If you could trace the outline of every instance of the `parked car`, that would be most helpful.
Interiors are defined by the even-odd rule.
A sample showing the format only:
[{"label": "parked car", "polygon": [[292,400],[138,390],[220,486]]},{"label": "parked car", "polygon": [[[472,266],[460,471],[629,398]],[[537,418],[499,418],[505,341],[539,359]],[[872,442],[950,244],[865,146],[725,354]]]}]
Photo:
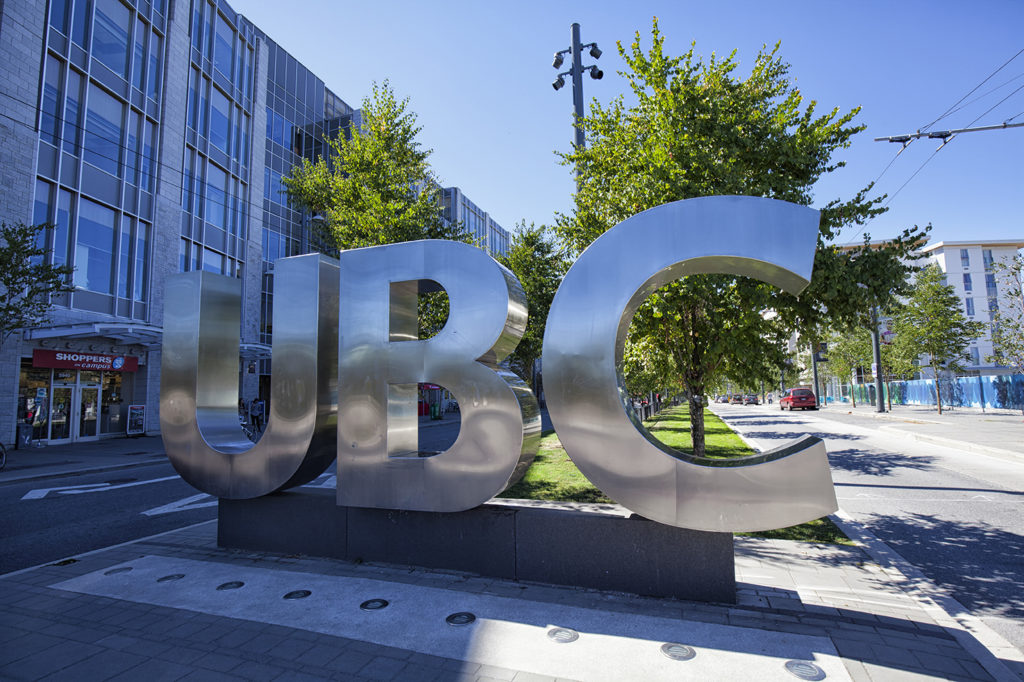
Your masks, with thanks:
[{"label": "parked car", "polygon": [[759,405],[759,400],[757,395],[744,395],[743,398],[743,405]]},{"label": "parked car", "polygon": [[729,403],[739,405],[743,403],[743,398],[742,394],[735,394],[730,396]]},{"label": "parked car", "polygon": [[716,403],[723,404],[728,404],[729,402],[729,396],[725,395],[721,395],[716,398]]},{"label": "parked car", "polygon": [[788,389],[785,394],[779,402],[780,406],[780,410],[807,409],[816,410],[818,409],[814,393],[808,388],[799,387]]}]

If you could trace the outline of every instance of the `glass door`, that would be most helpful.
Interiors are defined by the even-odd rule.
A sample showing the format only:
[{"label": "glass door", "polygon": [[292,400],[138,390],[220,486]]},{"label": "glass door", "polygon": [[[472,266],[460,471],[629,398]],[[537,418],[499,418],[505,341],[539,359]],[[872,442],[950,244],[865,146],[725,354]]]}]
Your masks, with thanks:
[{"label": "glass door", "polygon": [[77,440],[97,439],[98,433],[99,387],[82,386],[78,388],[79,398],[77,402],[79,407]]},{"label": "glass door", "polygon": [[55,385],[53,389],[53,398],[50,411],[50,429],[49,438],[50,442],[59,441],[71,441],[72,410],[74,387]]}]

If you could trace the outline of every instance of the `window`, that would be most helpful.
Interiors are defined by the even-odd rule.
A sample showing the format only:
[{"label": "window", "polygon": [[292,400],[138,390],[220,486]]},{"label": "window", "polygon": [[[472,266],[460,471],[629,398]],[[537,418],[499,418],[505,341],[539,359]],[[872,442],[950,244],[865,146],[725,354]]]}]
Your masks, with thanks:
[{"label": "window", "polygon": [[970,266],[969,252],[968,249],[960,249],[960,255],[961,263],[962,267],[967,268]]},{"label": "window", "polygon": [[209,272],[217,274],[225,274],[225,256],[207,248],[203,248],[203,270]]},{"label": "window", "polygon": [[965,301],[966,314],[969,316],[974,316],[975,312],[975,307],[972,298],[966,298]]},{"label": "window", "polygon": [[[32,222],[36,225],[49,222],[50,220],[52,201],[52,185],[37,178]],[[46,248],[47,231],[43,231],[38,236],[37,247]]]},{"label": "window", "polygon": [[142,92],[143,89],[146,67],[146,48],[145,43],[148,32],[147,25],[137,18],[135,28],[134,53],[133,57],[132,76],[132,82],[134,87]]},{"label": "window", "polygon": [[81,121],[81,103],[83,78],[75,69],[70,69],[68,75],[63,140],[64,151],[77,156],[79,152]]},{"label": "window", "polygon": [[73,17],[72,38],[74,42],[81,46],[86,46],[88,37],[88,30],[89,4],[88,0],[75,0],[74,5]]},{"label": "window", "polygon": [[963,285],[965,292],[972,292],[972,283],[971,276],[968,272],[963,275]]},{"label": "window", "polygon": [[991,272],[993,264],[993,257],[991,249],[984,249],[983,252],[983,259],[984,269]]},{"label": "window", "polygon": [[114,211],[82,197],[80,204],[77,238],[75,250],[75,264],[74,283],[77,287],[105,294],[111,293],[114,240]]},{"label": "window", "polygon": [[134,255],[135,263],[135,271],[133,281],[133,296],[136,301],[145,301],[147,292],[148,264],[148,246],[150,225],[140,222],[137,225],[135,251]]},{"label": "window", "polygon": [[969,351],[970,355],[971,363],[976,366],[981,364],[980,359],[980,353],[978,347],[970,347]]},{"label": "window", "polygon": [[214,56],[214,67],[230,80],[233,78],[232,70],[234,59],[234,31],[228,23],[222,16],[218,15],[216,21],[217,26],[216,30]]},{"label": "window", "polygon": [[49,143],[56,146],[60,132],[60,114],[59,110],[61,94],[61,87],[63,72],[63,63],[48,54],[46,60],[45,77],[43,89],[43,97],[40,121],[40,138]]},{"label": "window", "polygon": [[997,286],[995,278],[995,274],[990,273],[985,274],[985,279],[987,294],[990,297],[995,297],[997,294]]},{"label": "window", "polygon": [[994,297],[990,297],[988,300],[988,309],[990,314],[994,315],[999,312],[998,298]]},{"label": "window", "polygon": [[143,142],[141,162],[141,168],[140,187],[145,191],[152,191],[154,187],[153,177],[156,167],[155,156],[155,124],[147,120],[143,120]]},{"label": "window", "polygon": [[141,145],[140,118],[139,114],[135,111],[131,111],[129,117],[129,124],[126,137],[127,141],[127,154],[125,164],[127,181],[133,184],[138,184],[138,156]]},{"label": "window", "polygon": [[214,226],[223,230],[227,225],[227,184],[228,176],[224,171],[212,164],[208,164],[207,175],[206,220]]},{"label": "window", "polygon": [[68,263],[70,227],[73,218],[72,213],[72,200],[71,193],[61,188],[58,196],[57,213],[54,234],[54,241],[52,259],[54,265],[63,265]]},{"label": "window", "polygon": [[155,33],[151,33],[149,39],[149,63],[148,86],[148,98],[159,101],[161,79],[159,76],[160,67],[161,37]]},{"label": "window", "polygon": [[129,294],[129,279],[131,272],[132,219],[126,215],[122,215],[119,243],[119,263],[117,279],[117,295],[123,298],[127,298]]},{"label": "window", "polygon": [[92,53],[95,58],[123,78],[127,78],[130,21],[131,15],[128,9],[118,0],[97,0],[94,18]]},{"label": "window", "polygon": [[231,106],[227,98],[216,88],[211,88],[211,106],[209,139],[211,143],[223,152],[228,153],[229,149],[230,123],[230,114]]},{"label": "window", "polygon": [[113,175],[120,176],[120,150],[122,142],[122,121],[124,105],[93,84],[89,85],[89,100],[85,133],[85,141],[84,160]]},{"label": "window", "polygon": [[50,8],[50,25],[61,33],[66,35],[68,32],[68,11],[71,0],[52,0]]}]

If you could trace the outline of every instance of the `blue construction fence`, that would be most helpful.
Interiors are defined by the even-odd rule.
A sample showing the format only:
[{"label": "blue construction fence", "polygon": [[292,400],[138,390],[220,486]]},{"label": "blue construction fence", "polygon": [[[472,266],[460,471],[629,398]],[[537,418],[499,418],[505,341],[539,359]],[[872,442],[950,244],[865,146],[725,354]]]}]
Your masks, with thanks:
[{"label": "blue construction fence", "polygon": [[[1015,409],[1024,409],[1024,374],[1011,375],[940,378],[939,388],[943,406]],[[896,381],[883,384],[884,399],[894,404],[909,405],[935,405],[935,379],[923,379],[908,381]],[[858,403],[872,403],[876,401],[876,389],[874,383],[853,385],[849,388]]]}]

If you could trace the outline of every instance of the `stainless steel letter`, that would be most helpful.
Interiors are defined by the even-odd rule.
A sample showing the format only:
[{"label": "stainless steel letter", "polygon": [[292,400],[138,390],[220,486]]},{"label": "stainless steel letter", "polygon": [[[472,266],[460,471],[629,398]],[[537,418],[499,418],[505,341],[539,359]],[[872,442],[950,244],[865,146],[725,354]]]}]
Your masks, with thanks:
[{"label": "stainless steel letter", "polygon": [[779,528],[815,519],[837,509],[824,443],[810,435],[779,449],[736,460],[697,459],[662,445],[642,427],[621,384],[619,370],[626,333],[637,307],[658,287],[689,274],[726,273],[755,277],[797,294],[807,286],[811,277],[819,218],[816,210],[776,200],[733,195],[692,199],[663,205],[628,218],[598,238],[573,265],[556,293],[546,325],[544,345],[544,380],[548,408],[561,442],[581,471],[601,490],[636,513],[665,524],[700,530],[731,532]]},{"label": "stainless steel letter", "polygon": [[240,322],[240,280],[199,271],[170,276],[166,284],[160,408],[161,430],[169,459],[185,481],[203,492],[227,499],[248,499],[311,481],[327,468],[336,455],[335,429],[338,292],[338,261],[315,254],[277,260],[275,268],[275,299],[270,411],[265,432],[255,445],[244,436],[238,421],[238,350]]},{"label": "stainless steel letter", "polygon": [[[515,276],[478,248],[464,243],[428,240],[345,251],[340,256],[340,283],[339,384],[344,387],[338,402],[338,505],[445,512],[463,511],[486,501],[519,478],[532,460],[539,440],[540,422],[536,401],[521,380],[507,372],[498,372],[498,365],[515,347],[526,326],[527,312],[522,288]],[[428,381],[452,391],[460,407],[462,427],[450,450],[426,457],[417,451],[416,385]],[[417,341],[417,294],[423,283],[442,286],[449,296],[450,312],[444,328],[433,338]]]}]

